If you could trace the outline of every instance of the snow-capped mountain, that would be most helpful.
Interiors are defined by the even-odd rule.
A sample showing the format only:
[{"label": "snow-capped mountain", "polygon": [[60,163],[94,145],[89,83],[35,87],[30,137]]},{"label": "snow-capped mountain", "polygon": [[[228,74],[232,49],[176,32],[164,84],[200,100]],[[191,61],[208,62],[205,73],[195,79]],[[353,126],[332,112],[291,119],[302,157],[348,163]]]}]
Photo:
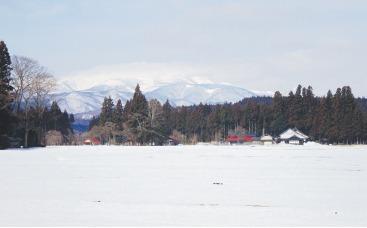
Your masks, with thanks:
[{"label": "snow-capped mountain", "polygon": [[70,113],[74,113],[77,118],[85,119],[89,119],[96,115],[100,112],[101,106],[105,97],[111,96],[114,100],[120,99],[124,103],[133,96],[133,91],[126,90],[126,88],[106,86],[107,85],[102,85],[83,90],[77,91],[73,91],[58,93],[53,94],[53,100],[56,100],[62,110],[66,110]]},{"label": "snow-capped mountain", "polygon": [[[236,102],[246,97],[269,95],[269,92],[256,92],[252,91],[232,85],[216,83],[196,83],[188,81],[180,81],[172,83],[164,84],[159,84],[153,87],[147,89],[143,89],[143,92],[148,99],[156,99],[163,103],[168,99],[173,106],[190,105],[202,103],[213,104],[228,102]],[[89,119],[93,116],[99,114],[104,97],[111,96],[115,101],[120,98],[123,103],[132,98],[134,91],[134,87],[131,83],[117,82],[112,83],[106,82],[106,83],[82,90],[76,90],[66,83],[62,83],[59,88],[58,92],[53,94],[53,100],[57,101],[61,109],[75,114],[76,118],[83,119]]]},{"label": "snow-capped mountain", "polygon": [[202,103],[212,104],[228,102],[236,102],[246,97],[258,96],[257,94],[245,89],[229,85],[223,84],[196,84],[184,82],[180,82],[178,83],[174,83],[162,86],[146,93],[146,97],[149,99],[157,98],[160,102],[164,102],[168,99],[172,105],[178,106],[185,105],[192,105]]}]

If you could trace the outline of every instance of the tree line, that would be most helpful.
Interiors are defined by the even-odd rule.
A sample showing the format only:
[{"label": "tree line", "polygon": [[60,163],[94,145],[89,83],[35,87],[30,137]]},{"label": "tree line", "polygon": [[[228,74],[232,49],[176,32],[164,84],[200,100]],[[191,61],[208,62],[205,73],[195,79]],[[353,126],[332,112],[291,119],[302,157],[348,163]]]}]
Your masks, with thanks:
[{"label": "tree line", "polygon": [[89,129],[96,136],[102,136],[102,141],[111,143],[115,135],[120,135],[133,144],[151,144],[160,145],[170,138],[175,138],[184,143],[189,143],[217,141],[225,141],[230,130],[241,127],[259,137],[264,132],[276,137],[287,129],[295,127],[310,136],[312,140],[324,143],[345,144],[367,143],[367,125],[366,98],[354,98],[351,88],[347,86],[337,89],[334,94],[329,90],[326,96],[316,97],[311,86],[306,87],[298,86],[295,92],[291,91],[286,97],[279,92],[275,92],[274,97],[259,97],[245,98],[238,102],[213,105],[205,104],[175,107],[171,106],[168,99],[162,106],[158,100],[147,101],[138,84],[132,99],[127,101],[124,107],[119,99],[116,106],[111,98],[105,98],[101,110],[101,115],[91,121]]},{"label": "tree line", "polygon": [[56,85],[56,80],[48,70],[36,61],[30,58],[22,56],[10,56],[6,45],[4,41],[0,41],[0,148],[14,147],[25,146],[23,147],[42,146],[46,144],[45,140],[48,132],[52,130],[61,132],[65,139],[65,143],[71,139],[73,131],[71,125],[74,119],[73,115],[69,115],[66,111],[62,112],[55,101],[50,108],[51,94]]}]

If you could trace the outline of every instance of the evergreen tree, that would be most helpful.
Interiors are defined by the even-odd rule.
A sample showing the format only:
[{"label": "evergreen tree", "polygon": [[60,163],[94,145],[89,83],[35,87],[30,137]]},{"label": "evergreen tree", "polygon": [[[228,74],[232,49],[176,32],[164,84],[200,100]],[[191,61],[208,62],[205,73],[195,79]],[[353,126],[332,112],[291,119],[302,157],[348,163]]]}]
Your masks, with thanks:
[{"label": "evergreen tree", "polygon": [[131,100],[127,100],[125,104],[125,106],[123,110],[122,116],[122,120],[124,123],[128,121],[129,116],[131,113]]},{"label": "evergreen tree", "polygon": [[162,124],[163,132],[165,135],[169,135],[172,133],[173,127],[173,122],[172,113],[173,109],[168,100],[167,99],[162,108],[163,110],[163,117]]},{"label": "evergreen tree", "polygon": [[351,138],[349,142],[350,144],[353,143],[362,144],[364,140],[365,135],[364,134],[365,119],[363,115],[363,113],[360,109],[356,108],[353,114],[352,127],[353,131],[352,136],[353,134],[353,138]]},{"label": "evergreen tree", "polygon": [[[342,138],[343,143],[349,144],[353,143],[356,137],[355,129],[355,125],[354,123],[358,114],[356,109],[357,107],[356,102],[353,95],[350,87],[345,85],[342,89],[342,98],[341,96],[342,104],[342,109],[341,113],[342,119],[340,125],[341,123],[341,128],[339,133],[341,140]],[[360,121],[362,120],[357,120]]]},{"label": "evergreen tree", "polygon": [[300,85],[299,84],[293,97],[293,93],[290,93],[289,98],[287,109],[288,111],[288,118],[289,124],[291,127],[295,127],[303,131],[305,130],[304,123],[304,108],[302,94],[302,86]]},{"label": "evergreen tree", "polygon": [[6,44],[2,41],[0,41],[0,150],[9,146],[9,141],[8,139],[11,133],[11,127],[10,127],[14,120],[10,109],[11,99],[10,93],[14,88],[10,85],[11,75],[11,61]]},{"label": "evergreen tree", "polygon": [[105,125],[106,122],[112,122],[113,120],[113,115],[114,105],[113,101],[111,97],[105,97],[103,102],[100,117],[100,124],[101,126]]},{"label": "evergreen tree", "polygon": [[332,111],[333,113],[331,122],[331,126],[329,130],[329,140],[332,142],[337,143],[341,142],[340,132],[341,126],[340,124],[342,120],[342,114],[341,116],[342,110],[342,101],[341,97],[342,97],[341,89],[339,88],[338,88],[335,93],[333,97]]},{"label": "evergreen tree", "polygon": [[0,108],[3,109],[8,105],[10,101],[9,94],[13,89],[14,88],[10,85],[11,77],[11,69],[12,71],[11,65],[11,61],[9,53],[6,45],[4,41],[0,41],[0,104]]},{"label": "evergreen tree", "polygon": [[61,117],[61,121],[60,125],[61,125],[60,131],[65,135],[68,135],[70,130],[72,133],[72,129],[70,121],[68,112],[65,109],[64,112],[63,112]]},{"label": "evergreen tree", "polygon": [[65,136],[69,135],[69,134],[73,133],[73,131],[71,125],[72,121],[70,117],[74,118],[72,114],[69,117],[69,115],[65,109],[63,113],[61,110],[56,101],[53,101],[51,105],[50,110],[46,110],[44,116],[46,124],[46,130],[54,130],[59,131]]},{"label": "evergreen tree", "polygon": [[136,86],[132,101],[131,102],[131,112],[134,113],[138,113],[142,115],[147,116],[148,114],[148,103],[145,97],[141,92],[139,84],[136,85],[138,86]]},{"label": "evergreen tree", "polygon": [[128,128],[133,138],[133,141],[137,143],[142,144],[146,143],[148,140],[148,134],[149,136],[148,127],[149,122],[148,119],[148,103],[145,97],[141,92],[139,84],[138,84],[135,89],[134,93],[133,98],[129,104],[129,113],[127,123]]},{"label": "evergreen tree", "polygon": [[273,120],[271,124],[271,128],[274,135],[278,135],[284,131],[287,127],[286,110],[282,95],[278,90],[277,92],[275,92],[273,100],[273,108],[272,106],[273,112]]},{"label": "evergreen tree", "polygon": [[308,89],[304,88],[303,103],[303,107],[304,109],[303,114],[304,122],[303,129],[304,133],[309,134],[312,128],[314,120],[317,109],[318,103],[313,93],[313,88],[310,86],[308,86]]},{"label": "evergreen tree", "polygon": [[175,117],[176,115],[175,122],[175,129],[179,131],[181,133],[185,135],[189,132],[187,131],[188,113],[188,108],[184,106],[181,106],[180,108],[179,106],[175,112]]},{"label": "evergreen tree", "polygon": [[61,127],[60,125],[61,121],[61,117],[62,113],[56,101],[53,101],[51,105],[49,116],[50,116],[50,121],[51,121],[49,125],[49,129],[55,130],[59,130]]},{"label": "evergreen tree", "polygon": [[332,122],[333,116],[333,96],[330,90],[329,90],[326,97],[322,98],[316,111],[311,133],[313,135],[315,139],[323,141],[327,141],[330,137],[330,130],[332,126],[333,120]]},{"label": "evergreen tree", "polygon": [[74,123],[75,122],[75,118],[73,114],[70,114],[69,117],[70,123]]},{"label": "evergreen tree", "polygon": [[119,99],[117,102],[116,106],[113,112],[113,121],[116,125],[118,129],[118,130],[122,130],[123,128],[123,108],[121,100]]}]

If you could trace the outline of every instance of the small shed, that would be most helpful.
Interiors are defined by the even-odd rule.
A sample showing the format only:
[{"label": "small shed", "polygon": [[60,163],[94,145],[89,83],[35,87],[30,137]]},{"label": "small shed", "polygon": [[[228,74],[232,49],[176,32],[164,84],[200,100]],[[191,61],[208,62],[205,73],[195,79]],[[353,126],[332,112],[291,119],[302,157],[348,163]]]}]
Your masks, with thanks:
[{"label": "small shed", "polygon": [[273,144],[273,137],[269,135],[264,135],[260,138],[260,142],[261,141],[263,145],[269,145]]}]

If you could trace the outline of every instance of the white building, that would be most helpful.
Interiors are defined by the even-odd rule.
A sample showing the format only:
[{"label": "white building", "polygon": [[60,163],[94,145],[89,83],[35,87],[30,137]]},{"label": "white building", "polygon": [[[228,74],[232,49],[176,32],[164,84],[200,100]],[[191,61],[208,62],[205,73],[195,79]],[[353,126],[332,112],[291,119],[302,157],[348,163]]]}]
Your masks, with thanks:
[{"label": "white building", "polygon": [[286,143],[293,144],[301,145],[306,142],[308,141],[309,137],[300,131],[296,128],[292,128],[294,129],[289,129],[282,133],[279,138],[280,138],[281,141]]},{"label": "white building", "polygon": [[273,140],[272,136],[268,135],[263,135],[260,140],[261,141],[263,145],[269,145],[273,144]]}]

